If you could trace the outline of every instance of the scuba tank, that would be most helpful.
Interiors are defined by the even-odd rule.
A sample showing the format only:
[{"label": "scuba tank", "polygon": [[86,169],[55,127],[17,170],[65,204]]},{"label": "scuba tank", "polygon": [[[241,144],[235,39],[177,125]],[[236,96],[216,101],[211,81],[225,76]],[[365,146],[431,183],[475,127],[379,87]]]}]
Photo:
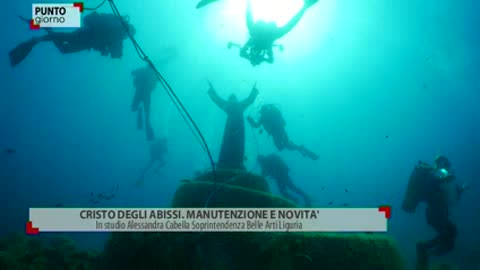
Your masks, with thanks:
[{"label": "scuba tank", "polygon": [[261,116],[261,119],[264,119],[263,124],[266,131],[271,134],[273,132],[282,128],[286,125],[286,123],[280,111],[275,105],[271,104],[268,104],[263,106],[260,112]]},{"label": "scuba tank", "polygon": [[414,213],[419,203],[425,199],[424,195],[426,191],[429,177],[431,177],[431,173],[433,169],[429,164],[420,161],[415,167],[412,172],[410,176],[407,188],[405,193],[402,204],[402,210],[408,213]]}]

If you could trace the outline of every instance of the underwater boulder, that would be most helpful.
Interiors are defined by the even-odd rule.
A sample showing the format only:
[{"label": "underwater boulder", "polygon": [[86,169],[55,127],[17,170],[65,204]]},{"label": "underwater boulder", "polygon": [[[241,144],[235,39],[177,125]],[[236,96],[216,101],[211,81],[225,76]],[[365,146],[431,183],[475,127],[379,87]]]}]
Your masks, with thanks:
[{"label": "underwater boulder", "polygon": [[131,234],[119,233],[113,233],[105,248],[103,269],[185,269],[194,270],[198,269],[261,270],[305,270],[309,269],[336,270],[405,270],[403,261],[392,239],[382,234],[318,233],[135,233]]},{"label": "underwater boulder", "polygon": [[[336,270],[404,270],[404,264],[393,240],[384,234],[348,233],[306,233],[226,232],[205,233],[197,232],[166,232],[162,233],[113,233],[107,243],[101,258],[101,269],[123,270],[130,269],[182,269],[197,270],[212,269],[245,270],[305,270],[309,269]],[[198,176],[194,181],[183,181],[174,195],[172,207],[204,207],[208,199],[210,207],[297,207],[293,202],[275,196],[254,184],[265,178],[249,174],[250,180],[227,181],[243,173],[232,171],[218,171],[216,189],[214,197],[215,185],[212,181],[212,174],[208,173]]]},{"label": "underwater boulder", "polygon": [[155,269],[198,269],[201,264],[197,248],[201,234],[189,233],[112,233],[100,258],[100,269],[108,270]]},{"label": "underwater boulder", "polygon": [[[258,239],[252,240],[249,248],[247,249],[251,250],[255,247],[252,257],[246,261],[251,261],[251,265],[244,265],[244,267],[251,269],[269,269],[273,270],[306,269],[339,270],[349,270],[353,269],[358,270],[405,270],[403,261],[397,248],[392,239],[382,234],[347,233],[263,233],[251,236]],[[260,267],[260,263],[266,267]]]},{"label": "underwater boulder", "polygon": [[459,268],[449,264],[442,263],[440,264],[434,264],[428,269],[433,270],[458,270]]},{"label": "underwater boulder", "polygon": [[172,203],[172,207],[188,207],[197,208],[205,207],[207,200],[209,207],[243,207],[247,208],[262,207],[276,207],[280,208],[285,207],[297,207],[294,203],[288,200],[275,196],[270,193],[250,189],[228,184],[217,184],[216,191],[213,195],[215,188],[215,184],[211,182],[195,181],[182,184],[176,191]]},{"label": "underwater boulder", "polygon": [[[379,270],[383,269],[396,270],[404,269],[403,261],[394,241],[389,237],[382,234],[352,233],[331,233],[327,234],[317,233],[315,234],[306,234],[304,242],[306,246],[303,252],[308,252],[311,262],[312,269],[330,269],[341,270],[345,269],[366,270]],[[288,237],[292,238],[293,236],[289,233]]]},{"label": "underwater boulder", "polygon": [[172,207],[205,207],[208,200],[208,207],[297,207],[295,203],[285,199],[272,195],[269,188],[267,180],[263,177],[244,171],[238,170],[220,169],[216,171],[216,176],[217,184],[214,183],[214,177],[211,171],[199,175],[192,181],[182,181],[182,185],[175,192],[172,204]]},{"label": "underwater boulder", "polygon": [[11,235],[4,238],[1,242],[8,242],[8,248],[2,248],[0,252],[0,269],[16,270],[24,269],[47,270],[63,269],[66,270],[92,270],[96,268],[97,253],[78,250],[70,239],[63,237],[56,237],[47,242],[47,239],[37,237],[33,238],[22,235]]},{"label": "underwater boulder", "polygon": [[0,251],[0,269],[12,269],[12,265],[13,267],[15,265],[15,261],[13,261],[13,259],[10,255],[10,254],[4,251]]},{"label": "underwater boulder", "polygon": [[[269,186],[267,181],[264,177],[257,175],[251,173],[246,171],[241,170],[225,169],[216,169],[216,179],[217,183],[223,183],[235,186],[239,186],[245,188],[257,190],[265,192],[270,192]],[[215,178],[212,171],[208,171],[196,177],[193,181],[209,182],[213,183]]]}]

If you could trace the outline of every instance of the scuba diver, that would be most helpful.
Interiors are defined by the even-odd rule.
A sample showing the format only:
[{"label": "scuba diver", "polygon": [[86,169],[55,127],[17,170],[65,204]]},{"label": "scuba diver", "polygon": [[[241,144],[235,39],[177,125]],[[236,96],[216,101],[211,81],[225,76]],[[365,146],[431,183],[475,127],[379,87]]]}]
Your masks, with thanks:
[{"label": "scuba diver", "polygon": [[303,155],[308,157],[313,160],[318,160],[318,155],[307,149],[303,145],[299,146],[290,141],[286,132],[285,127],[286,123],[279,109],[272,104],[266,104],[268,105],[263,105],[260,111],[260,117],[257,123],[252,117],[248,116],[247,119],[250,124],[255,128],[260,128],[262,125],[266,132],[272,136],[275,144],[278,150],[281,151],[285,148],[292,151],[297,151]]},{"label": "scuba diver", "polygon": [[[111,58],[121,58],[123,54],[123,40],[128,39],[128,33],[126,32],[122,21],[128,26],[128,32],[133,36],[136,32],[135,28],[128,22],[129,18],[125,16],[120,19],[115,15],[103,13],[93,12],[84,17],[82,27],[72,32],[54,32],[52,29],[46,28],[47,34],[39,37],[34,37],[27,41],[21,43],[9,52],[10,63],[12,67],[17,65],[24,60],[31,51],[34,46],[42,42],[52,42],[62,54],[66,54],[89,50],[94,50],[100,52],[102,56],[111,56]],[[20,18],[29,23],[30,21],[24,18]]]},{"label": "scuba diver", "polygon": [[262,155],[258,155],[257,161],[258,161],[261,167],[263,177],[270,177],[275,180],[278,186],[280,193],[285,197],[297,203],[299,201],[287,191],[290,190],[302,197],[306,206],[309,207],[311,206],[311,200],[307,194],[296,186],[294,185],[292,180],[289,175],[289,169],[285,162],[276,154],[272,154],[267,156]]},{"label": "scuba diver", "polygon": [[134,79],[135,94],[133,100],[131,108],[133,112],[137,112],[137,127],[139,130],[143,129],[143,124],[142,109],[141,105],[143,105],[143,113],[145,121],[145,127],[146,137],[149,142],[155,139],[153,128],[151,127],[150,116],[151,95],[152,91],[157,87],[158,80],[154,71],[151,67],[147,65],[146,67],[137,69],[132,72]]},{"label": "scuba diver", "polygon": [[150,147],[150,159],[147,165],[142,172],[142,173],[136,183],[136,186],[142,186],[144,182],[146,173],[153,167],[156,165],[154,172],[157,174],[159,169],[165,166],[167,162],[165,159],[165,155],[168,151],[167,144],[167,140],[166,136],[151,142]]},{"label": "scuba diver", "polygon": [[451,169],[451,163],[445,156],[439,155],[435,157],[433,167],[426,163],[421,161],[415,167],[410,177],[407,189],[402,204],[402,209],[408,213],[414,213],[419,203],[423,202],[427,204],[426,213],[426,219],[428,224],[437,232],[437,236],[431,240],[417,243],[417,270],[428,269],[428,260],[430,256],[441,256],[453,250],[457,232],[456,225],[449,219],[449,205],[459,200],[464,191],[468,188],[467,184],[460,186],[454,182],[456,178]]},{"label": "scuba diver", "polygon": [[279,47],[281,52],[284,48],[280,45],[275,45],[274,42],[292,30],[304,14],[306,10],[319,0],[304,0],[304,4],[302,8],[286,25],[279,27],[273,22],[266,22],[261,20],[256,22],[253,21],[253,18],[251,4],[251,0],[247,0],[247,8],[246,17],[247,27],[249,31],[250,37],[243,47],[239,44],[229,42],[227,47],[229,48],[236,47],[240,49],[240,56],[250,61],[253,67],[259,65],[263,62],[272,63],[274,62],[273,47]]},{"label": "scuba diver", "polygon": [[218,166],[222,168],[235,169],[244,170],[245,137],[244,111],[254,102],[259,92],[255,83],[249,95],[245,100],[239,101],[235,95],[231,94],[227,101],[219,97],[210,81],[208,81],[209,87],[208,94],[214,103],[227,114],[227,121],[224,130],[223,139],[219,156]]}]

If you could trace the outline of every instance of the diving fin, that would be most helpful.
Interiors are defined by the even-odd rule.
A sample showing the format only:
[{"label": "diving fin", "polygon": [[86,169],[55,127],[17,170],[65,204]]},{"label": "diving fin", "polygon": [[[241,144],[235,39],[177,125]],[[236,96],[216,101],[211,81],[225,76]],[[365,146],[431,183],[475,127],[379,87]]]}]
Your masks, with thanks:
[{"label": "diving fin", "polygon": [[312,159],[313,160],[318,160],[319,158],[319,156],[311,151],[307,149],[303,146],[300,146],[299,148],[299,152],[304,156],[306,156]]},{"label": "diving fin", "polygon": [[218,0],[202,0],[197,4],[196,9],[197,9],[201,8],[205,6],[214,2],[220,1]]},{"label": "diving fin", "polygon": [[[32,21],[24,17],[19,15],[20,16],[18,16],[20,20],[21,20],[29,25],[30,25],[31,22]],[[48,34],[52,34],[53,32],[53,30],[49,28],[42,27],[42,29],[46,31]]]},{"label": "diving fin", "polygon": [[319,158],[320,157],[316,154],[310,151],[309,150],[307,155],[313,160],[318,160]]},{"label": "diving fin", "polygon": [[31,39],[31,40],[24,42],[20,43],[19,45],[9,52],[9,57],[11,66],[13,67],[17,65],[24,60],[27,56],[32,50],[34,46],[38,43],[37,39]]},{"label": "diving fin", "polygon": [[19,16],[18,15],[19,19],[28,24],[30,24],[30,21],[32,20],[27,19],[27,18],[20,15]]},{"label": "diving fin", "polygon": [[[25,42],[19,44],[19,45],[9,52],[9,57],[11,66],[13,67],[17,65],[24,60],[38,42],[42,41],[42,38],[32,38],[32,39]],[[18,16],[20,20],[21,20],[29,25],[31,20],[30,20],[22,16]],[[41,28],[48,32],[48,34],[52,34],[53,32],[51,29],[47,28]]]}]

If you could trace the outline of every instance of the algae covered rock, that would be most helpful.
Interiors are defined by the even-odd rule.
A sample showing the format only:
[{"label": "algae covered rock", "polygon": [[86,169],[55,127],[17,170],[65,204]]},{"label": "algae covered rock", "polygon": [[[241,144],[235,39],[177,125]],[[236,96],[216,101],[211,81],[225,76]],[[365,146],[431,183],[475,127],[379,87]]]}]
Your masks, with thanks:
[{"label": "algae covered rock", "polygon": [[405,269],[401,258],[393,241],[387,236],[380,234],[290,233],[136,233],[132,234],[114,233],[107,244],[103,257],[104,269],[188,269],[192,270],[201,269],[218,269],[241,270],[245,269],[260,270],[304,270],[308,269],[337,270],[401,270]]},{"label": "algae covered rock", "polygon": [[193,181],[184,182],[177,190],[173,197],[172,207],[204,207],[208,201],[208,207],[296,207],[295,203],[285,199],[272,195],[269,190],[268,183],[265,178],[245,171],[223,169],[216,171],[217,182],[215,185],[212,171],[200,175]]},{"label": "algae covered rock", "polygon": [[380,234],[326,233],[284,233],[272,234],[264,233],[264,235],[259,237],[256,241],[259,248],[255,251],[256,255],[252,260],[254,263],[250,266],[256,269],[262,269],[254,262],[261,262],[268,267],[263,268],[272,270],[303,269],[342,270],[352,269],[359,270],[381,270],[385,269],[394,270],[400,270],[404,269],[403,261],[394,243],[390,238]]},{"label": "algae covered rock", "polygon": [[110,238],[100,259],[100,269],[108,270],[153,269],[201,269],[201,260],[197,249],[202,234],[186,233],[113,233]]},{"label": "algae covered rock", "polygon": [[434,264],[428,269],[433,270],[458,270],[459,268],[449,264],[442,263],[440,264]]},{"label": "algae covered rock", "polygon": [[49,240],[37,237],[39,236],[30,237],[22,235],[11,235],[1,240],[0,255],[0,269],[17,270],[23,269],[48,270],[54,270],[58,269],[69,270],[91,270],[95,269],[96,265],[97,254],[93,252],[83,251],[78,250],[70,239],[65,237],[56,237]]},{"label": "algae covered rock", "polygon": [[243,207],[247,208],[252,207],[297,207],[294,203],[288,200],[272,195],[272,194],[236,186],[227,184],[217,184],[216,191],[214,195],[211,194],[215,191],[215,185],[210,182],[205,182],[197,181],[183,184],[176,191],[173,198],[172,207],[204,207],[209,200],[208,207]]},{"label": "algae covered rock", "polygon": [[[216,169],[216,179],[217,183],[223,183],[235,186],[239,186],[245,188],[257,190],[265,192],[270,192],[269,188],[268,183],[264,177],[253,174],[246,171],[239,170],[223,169]],[[215,182],[215,178],[212,171],[209,171],[199,175],[193,181],[211,182]]]},{"label": "algae covered rock", "polygon": [[[404,270],[403,263],[393,241],[388,237],[382,234],[286,233],[218,233],[176,233],[137,233],[131,234],[113,233],[102,257],[102,269],[187,269],[192,270],[217,269],[242,270],[246,269],[257,270],[296,270],[311,269],[334,270]],[[208,176],[200,176],[196,181],[186,182],[177,189],[172,202],[172,207],[204,207],[206,202],[210,197],[209,207],[296,207],[292,202],[259,190],[236,185],[217,183],[217,189]],[[215,196],[211,195],[216,189]]]}]

